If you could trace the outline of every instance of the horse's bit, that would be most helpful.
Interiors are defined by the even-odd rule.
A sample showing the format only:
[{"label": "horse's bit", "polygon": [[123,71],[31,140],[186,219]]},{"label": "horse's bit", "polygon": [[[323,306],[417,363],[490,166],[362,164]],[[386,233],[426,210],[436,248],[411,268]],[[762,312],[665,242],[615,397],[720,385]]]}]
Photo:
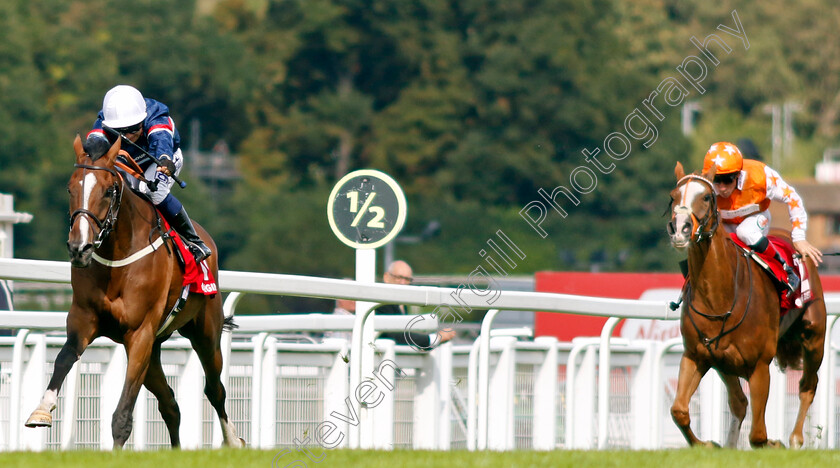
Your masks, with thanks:
[{"label": "horse's bit", "polygon": [[100,220],[95,214],[88,210],[83,208],[78,209],[73,212],[70,217],[70,222],[71,230],[77,216],[85,216],[89,219],[93,220],[100,230],[93,244],[94,248],[98,248],[107,237],[113,229],[119,211],[124,185],[119,185],[120,176],[116,171],[110,168],[81,164],[76,163],[73,167],[94,170],[101,170],[109,172],[117,178],[112,187],[114,195],[111,199],[108,211],[105,216],[104,220]]}]

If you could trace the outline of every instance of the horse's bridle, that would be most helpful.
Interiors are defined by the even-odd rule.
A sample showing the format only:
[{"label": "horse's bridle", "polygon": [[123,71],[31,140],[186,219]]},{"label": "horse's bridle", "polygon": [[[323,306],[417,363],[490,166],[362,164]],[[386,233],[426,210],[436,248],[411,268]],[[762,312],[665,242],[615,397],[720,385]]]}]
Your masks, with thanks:
[{"label": "horse's bridle", "polygon": [[111,232],[116,222],[122,198],[122,192],[124,188],[124,184],[119,184],[120,176],[118,172],[114,169],[77,163],[73,167],[94,170],[101,170],[109,172],[117,178],[112,187],[115,195],[111,198],[109,207],[104,220],[100,220],[94,213],[86,209],[82,208],[75,210],[70,216],[70,228],[72,229],[76,218],[80,216],[84,216],[95,222],[100,230],[93,244],[94,248],[98,248]]},{"label": "horse's bridle", "polygon": [[[711,203],[705,215],[702,219],[698,219],[691,209],[691,208],[685,205],[678,205],[673,210],[673,214],[688,214],[691,218],[694,229],[691,236],[695,243],[699,243],[706,239],[711,239],[716,231],[720,221],[720,217],[717,209],[716,194],[712,183],[707,179],[701,176],[690,174],[681,178],[677,183],[677,188],[681,185],[683,181],[692,180],[697,180],[707,185],[710,189]],[[711,221],[715,221],[708,231],[706,228]],[[672,224],[669,223],[669,229]]]}]

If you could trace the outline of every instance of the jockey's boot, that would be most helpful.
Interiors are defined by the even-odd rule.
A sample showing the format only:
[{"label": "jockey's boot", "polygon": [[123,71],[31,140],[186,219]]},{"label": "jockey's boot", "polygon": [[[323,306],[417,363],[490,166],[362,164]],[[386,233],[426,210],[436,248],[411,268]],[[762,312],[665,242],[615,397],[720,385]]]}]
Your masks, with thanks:
[{"label": "jockey's boot", "polygon": [[790,291],[789,295],[795,294],[799,288],[800,284],[800,278],[792,268],[786,262],[777,251],[775,257],[782,265],[787,275],[787,285]]},{"label": "jockey's boot", "polygon": [[[787,287],[789,290],[788,297],[796,293],[800,285],[800,279],[796,272],[792,269],[774,246],[764,237],[757,245],[752,247],[758,252],[764,254],[772,252],[774,257],[782,266],[787,275]],[[766,247],[762,250],[758,250],[763,243]]]},{"label": "jockey's boot", "polygon": [[180,210],[172,216],[167,219],[175,230],[179,233],[198,263],[210,256],[212,252],[197,234],[193,225],[184,207],[182,205]]}]

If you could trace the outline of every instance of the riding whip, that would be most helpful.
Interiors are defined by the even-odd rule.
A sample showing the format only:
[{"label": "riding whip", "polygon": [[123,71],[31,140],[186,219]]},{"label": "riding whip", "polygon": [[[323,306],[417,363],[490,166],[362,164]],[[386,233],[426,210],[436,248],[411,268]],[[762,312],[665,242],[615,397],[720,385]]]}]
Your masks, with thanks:
[{"label": "riding whip", "polygon": [[[162,164],[161,160],[153,156],[146,151],[140,146],[135,143],[126,137],[125,135],[113,128],[103,125],[102,128],[113,135],[118,136],[125,142],[130,144],[141,152],[148,157],[159,166],[163,165]],[[179,178],[173,172],[171,176],[176,183],[182,188],[185,188],[187,184]]]}]

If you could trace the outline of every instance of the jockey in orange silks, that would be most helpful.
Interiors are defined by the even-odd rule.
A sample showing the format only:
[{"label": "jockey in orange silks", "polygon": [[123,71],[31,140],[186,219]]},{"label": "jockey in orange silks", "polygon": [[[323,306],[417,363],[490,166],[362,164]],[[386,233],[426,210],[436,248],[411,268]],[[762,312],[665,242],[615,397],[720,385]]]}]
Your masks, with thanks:
[{"label": "jockey in orange silks", "polygon": [[713,163],[717,167],[713,183],[717,196],[718,206],[725,229],[729,232],[734,232],[741,241],[758,253],[773,253],[775,258],[783,265],[788,277],[788,288],[794,292],[799,286],[800,281],[797,275],[766,237],[769,231],[771,218],[769,207],[772,199],[787,204],[792,227],[791,236],[795,249],[803,256],[811,256],[818,265],[822,260],[822,253],[806,240],[807,216],[802,200],[795,190],[782,179],[778,172],[761,162],[756,160],[744,159],[738,147],[730,142],[719,142],[712,145],[705,156],[703,169],[704,173],[711,169]]}]

